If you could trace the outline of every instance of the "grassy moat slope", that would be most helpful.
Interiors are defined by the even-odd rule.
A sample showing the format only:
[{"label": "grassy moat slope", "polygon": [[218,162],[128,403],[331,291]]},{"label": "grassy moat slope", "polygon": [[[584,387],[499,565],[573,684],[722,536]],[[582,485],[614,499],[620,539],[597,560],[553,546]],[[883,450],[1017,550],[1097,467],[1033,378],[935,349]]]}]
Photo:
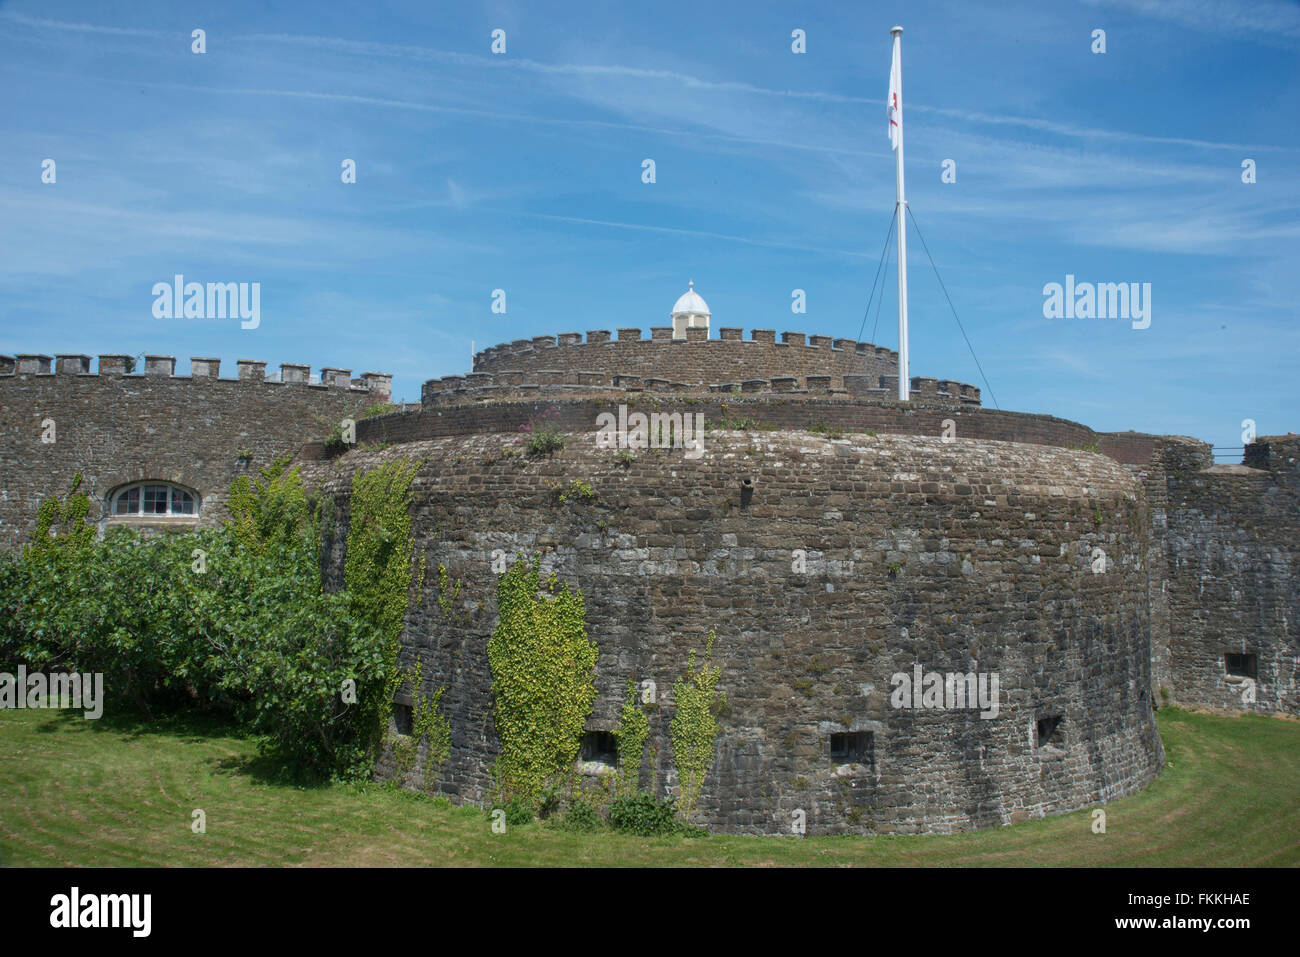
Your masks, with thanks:
[{"label": "grassy moat slope", "polygon": [[[483,811],[376,784],[299,787],[272,782],[251,741],[226,729],[193,722],[138,723],[109,717],[89,722],[73,711],[0,711],[0,866],[492,866],[699,866],[1290,866],[1300,865],[1300,722],[1257,716],[1218,716],[1165,708],[1156,715],[1170,763],[1149,789],[1107,806],[1107,833],[1093,834],[1089,809],[1005,828],[951,836],[782,838],[716,836],[642,839],[606,831],[587,834],[537,822],[495,836]],[[207,833],[191,833],[192,810],[206,812]]]}]

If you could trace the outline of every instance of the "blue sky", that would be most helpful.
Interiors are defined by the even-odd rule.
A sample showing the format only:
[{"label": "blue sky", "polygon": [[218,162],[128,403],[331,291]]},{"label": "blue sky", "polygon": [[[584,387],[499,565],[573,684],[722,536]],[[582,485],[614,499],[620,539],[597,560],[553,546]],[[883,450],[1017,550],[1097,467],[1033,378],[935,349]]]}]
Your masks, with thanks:
[{"label": "blue sky", "polygon": [[[0,2],[0,352],[153,353],[221,357],[230,376],[237,357],[395,372],[395,396],[416,400],[423,379],[468,370],[472,348],[540,334],[667,324],[670,307],[692,277],[719,325],[857,337],[894,201],[894,166],[884,119],[892,23],[902,22],[908,198],[1002,409],[1054,413],[1096,427],[1194,435],[1221,445],[1241,445],[1241,420],[1255,419],[1260,435],[1295,430],[1300,276],[1300,4],[1270,0],[1248,4],[1147,0],[982,5],[959,2],[857,4],[260,3],[181,4]],[[912,374],[983,383],[913,232],[909,237]],[[151,286],[179,273],[195,281],[261,282],[261,326],[244,331],[236,320],[155,319]],[[1043,286],[1069,274],[1081,281],[1151,283],[1152,325],[1140,331],[1121,319],[1044,319]],[[897,348],[896,298],[891,273],[874,342]],[[790,312],[794,288],[807,291],[807,314]],[[357,183],[339,181],[344,158],[357,161]],[[206,30],[206,54],[191,53],[192,29]],[[41,183],[43,159],[57,161],[57,183]],[[507,291],[506,315],[490,311],[495,288]],[[1106,30],[1106,54],[1091,53],[1093,29]],[[494,29],[506,30],[506,54],[490,52]],[[793,29],[806,31],[807,53],[791,52]],[[939,181],[944,159],[956,162],[956,183]],[[643,159],[656,161],[656,183],[641,182]],[[1245,158],[1257,163],[1257,183],[1240,180]]]}]

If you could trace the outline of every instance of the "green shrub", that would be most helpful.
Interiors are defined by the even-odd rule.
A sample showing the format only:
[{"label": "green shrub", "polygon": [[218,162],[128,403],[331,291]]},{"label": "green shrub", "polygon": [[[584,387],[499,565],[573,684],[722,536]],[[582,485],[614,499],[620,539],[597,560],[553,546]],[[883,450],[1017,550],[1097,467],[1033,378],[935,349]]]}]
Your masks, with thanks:
[{"label": "green shrub", "polygon": [[573,800],[566,811],[563,823],[565,829],[586,832],[592,832],[600,829],[603,823],[597,811],[589,804],[583,801]]},{"label": "green shrub", "polygon": [[839,428],[819,422],[815,422],[809,425],[808,431],[812,433],[823,435],[829,438],[842,438],[843,432]]},{"label": "green shrub", "polygon": [[247,475],[241,475],[232,482],[227,507],[231,517],[226,527],[242,545],[255,551],[291,546],[302,535],[309,516],[308,499],[297,467],[287,470],[290,459],[284,456],[261,470],[262,481],[251,481]]},{"label": "green shrub", "polygon": [[[321,514],[303,491],[299,476],[281,460],[263,471],[263,482],[251,483],[242,475],[231,488],[231,521],[225,528],[147,537],[132,528],[111,528],[100,541],[79,532],[43,537],[20,556],[0,558],[0,662],[42,669],[104,673],[108,702],[129,701],[148,717],[159,711],[203,710],[221,713],[263,736],[263,746],[297,776],[366,777],[378,745],[374,717],[381,708],[387,716],[392,603],[388,590],[368,591],[368,603],[345,591],[326,594],[321,584],[319,531]],[[61,504],[42,505],[45,527],[75,527],[84,513]],[[370,556],[368,548],[357,546],[355,555]],[[410,577],[399,588],[404,603]]]},{"label": "green shrub", "polygon": [[524,799],[516,797],[510,799],[505,806],[505,819],[507,824],[511,826],[522,826],[532,823],[534,819],[534,812],[531,805]]},{"label": "green shrub", "polygon": [[552,817],[560,808],[562,804],[562,793],[559,787],[552,785],[543,792],[538,807],[537,814],[539,819],[546,819]]},{"label": "green shrub", "polygon": [[549,485],[553,502],[563,507],[571,498],[578,498],[589,503],[596,496],[593,487],[587,482],[583,480],[572,480],[567,487],[556,481],[552,481]]},{"label": "green shrub", "polygon": [[545,426],[528,433],[525,439],[525,447],[530,455],[548,455],[563,449],[565,433],[553,426]]},{"label": "green shrub", "polygon": [[339,424],[334,426],[322,443],[323,449],[328,456],[332,457],[340,455],[347,451],[349,443],[344,440],[343,433],[343,426]]},{"label": "green shrub", "polygon": [[611,803],[608,820],[614,830],[639,836],[654,836],[676,833],[679,829],[676,802],[671,798],[660,801],[651,794],[644,791],[632,796],[615,798]]},{"label": "green shrub", "polygon": [[551,405],[519,427],[525,447],[529,455],[549,455],[562,449],[564,445],[565,434],[559,427],[561,416],[559,410]]}]

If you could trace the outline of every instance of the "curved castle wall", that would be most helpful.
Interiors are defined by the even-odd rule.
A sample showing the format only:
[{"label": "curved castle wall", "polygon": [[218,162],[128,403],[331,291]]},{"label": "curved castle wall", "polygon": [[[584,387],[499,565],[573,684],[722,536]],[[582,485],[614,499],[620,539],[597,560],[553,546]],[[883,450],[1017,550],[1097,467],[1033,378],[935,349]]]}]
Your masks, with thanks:
[{"label": "curved castle wall", "polygon": [[[905,406],[893,401],[823,393],[806,394],[752,393],[649,393],[613,387],[542,385],[525,392],[474,389],[462,392],[460,402],[426,392],[424,408],[367,419],[358,423],[358,442],[407,442],[437,437],[481,433],[519,433],[522,427],[543,418],[565,430],[581,432],[596,429],[598,415],[617,412],[620,405],[645,412],[702,413],[710,428],[745,420],[759,428],[804,430],[811,429],[941,436],[950,421],[957,437],[1079,448],[1092,446],[1118,462],[1142,467],[1149,463],[1166,438],[1140,433],[1099,433],[1079,423],[1057,417],[979,407],[938,391],[936,379],[917,379],[913,400]],[[318,448],[305,450],[309,457],[320,457]]]},{"label": "curved castle wall", "polygon": [[[627,468],[587,436],[577,436],[552,458],[520,458],[503,435],[454,436],[350,454],[333,464],[305,466],[337,498],[339,527],[329,565],[332,580],[341,578],[351,472],[397,457],[423,461],[413,486],[417,554],[463,583],[458,605],[445,615],[434,584],[406,617],[403,662],[423,661],[427,693],[444,684],[443,708],[452,725],[452,753],[435,786],[458,801],[482,802],[496,751],[486,644],[496,622],[494,553],[543,553],[543,570],[582,587],[590,635],[599,647],[597,704],[587,730],[615,728],[629,675],[667,690],[712,627],[729,707],[701,802],[701,819],[715,830],[740,833],[789,833],[792,812],[805,811],[810,833],[953,831],[1039,817],[1128,794],[1152,780],[1164,759],[1152,716],[1146,577],[1140,570],[1148,547],[1141,484],[1126,469],[1104,456],[1038,446],[907,436],[827,438],[806,432],[711,433],[702,458],[687,461],[682,450],[641,451]],[[997,674],[1001,709],[986,721],[973,709],[902,709],[891,705],[892,675],[922,672]],[[654,722],[660,791],[671,787],[671,698]],[[832,735],[860,735],[865,764],[841,764],[831,757]],[[578,480],[592,484],[594,499],[559,502],[553,488]],[[1104,571],[1094,572],[1096,547],[1106,551]]]}]

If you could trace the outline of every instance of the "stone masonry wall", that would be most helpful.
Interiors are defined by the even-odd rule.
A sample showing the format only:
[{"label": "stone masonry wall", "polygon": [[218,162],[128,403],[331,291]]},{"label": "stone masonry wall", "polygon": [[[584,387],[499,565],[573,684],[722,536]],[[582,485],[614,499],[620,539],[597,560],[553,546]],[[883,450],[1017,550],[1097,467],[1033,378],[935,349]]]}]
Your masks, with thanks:
[{"label": "stone masonry wall", "polygon": [[[1213,465],[1208,444],[1188,443],[1169,447],[1162,463],[1167,485],[1166,527],[1160,530],[1168,589],[1168,644],[1167,689],[1173,699],[1187,705],[1269,713],[1300,714],[1300,483],[1300,436],[1261,438],[1246,453],[1259,467]],[[1250,703],[1242,678],[1227,674],[1226,654],[1251,654],[1256,657],[1255,701]]]},{"label": "stone masonry wall", "polygon": [[[483,802],[496,753],[486,644],[497,620],[493,554],[543,553],[542,569],[580,587],[586,599],[589,634],[599,647],[596,706],[587,730],[615,728],[628,677],[654,680],[662,695],[712,627],[727,700],[714,762],[701,798],[700,823],[734,833],[788,833],[793,811],[806,811],[809,833],[954,831],[1040,817],[1128,794],[1151,781],[1164,760],[1152,713],[1147,582],[1139,572],[1149,547],[1139,479],[1104,455],[1038,446],[895,435],[827,437],[791,432],[710,433],[703,458],[691,461],[679,450],[640,451],[625,465],[587,433],[550,458],[522,458],[509,435],[456,436],[356,451],[330,463],[305,462],[307,477],[337,497],[339,524],[327,565],[333,584],[341,580],[351,474],[399,457],[424,462],[414,481],[416,552],[463,587],[449,615],[440,610],[434,574],[405,620],[402,661],[423,661],[427,693],[443,685],[453,747],[435,787],[461,803]],[[1002,711],[990,721],[971,710],[902,710],[890,706],[891,675],[925,671],[999,673]],[[672,791],[671,696],[655,717],[641,783],[650,786],[649,755],[657,753],[658,791]],[[833,764],[829,752],[831,734],[870,732],[872,753],[864,764]],[[1059,718],[1060,743],[1040,742],[1038,721]],[[557,495],[577,479],[593,485],[593,500]],[[1095,548],[1107,556],[1096,572]]]},{"label": "stone masonry wall", "polygon": [[[390,376],[368,373],[362,385],[352,385],[349,370],[322,369],[328,385],[308,385],[308,366],[283,365],[283,382],[264,381],[265,362],[241,362],[239,379],[218,379],[219,359],[195,359],[192,377],[174,376],[172,357],[148,357],[145,374],[123,375],[125,357],[101,356],[98,374],[89,373],[90,356],[60,356],[58,372],[49,372],[50,357],[20,356],[16,364],[0,358],[0,548],[13,549],[25,542],[34,526],[39,502],[49,494],[65,495],[78,472],[83,476],[83,491],[92,496],[91,521],[103,521],[109,493],[122,484],[149,479],[173,482],[197,491],[201,497],[199,524],[209,526],[223,521],[230,482],[244,470],[254,474],[280,456],[293,456],[308,439],[323,438],[342,419],[388,398]],[[240,451],[251,452],[251,459],[241,464]]]}]

